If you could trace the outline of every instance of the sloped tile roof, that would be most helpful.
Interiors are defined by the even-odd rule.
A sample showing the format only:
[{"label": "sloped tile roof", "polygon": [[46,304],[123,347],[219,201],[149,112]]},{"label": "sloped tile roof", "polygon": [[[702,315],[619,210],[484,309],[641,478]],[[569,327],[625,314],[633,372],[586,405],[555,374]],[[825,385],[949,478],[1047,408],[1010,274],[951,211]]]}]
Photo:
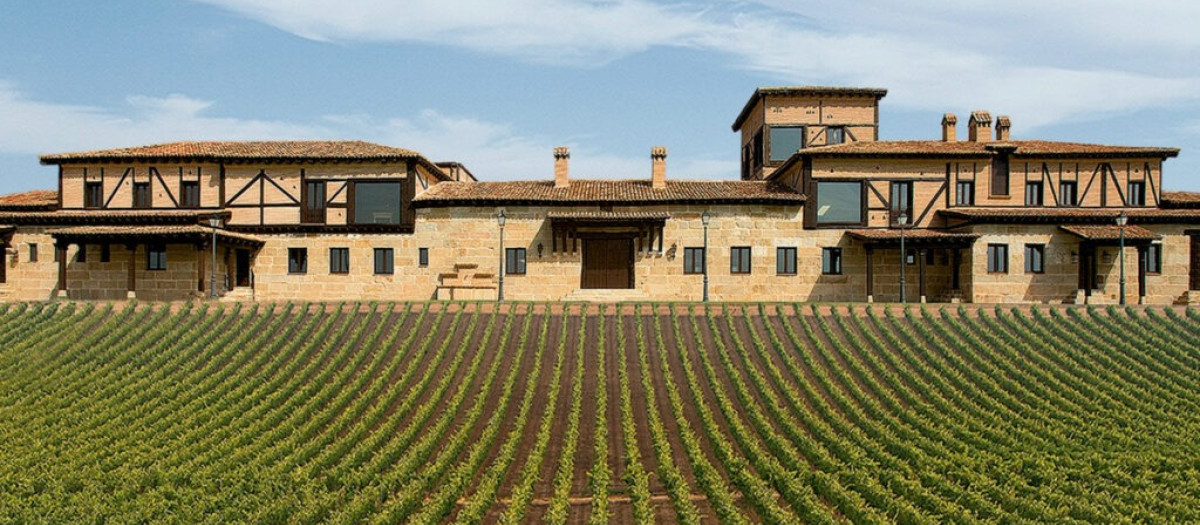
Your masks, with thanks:
[{"label": "sloped tile roof", "polygon": [[808,148],[798,152],[802,157],[867,156],[876,157],[990,157],[997,151],[1009,151],[1013,156],[1032,157],[1176,157],[1180,149],[1174,148],[1116,146],[1093,144],[1038,140],[1022,140],[978,142],[966,141],[947,142],[938,140],[905,140],[901,141],[862,141],[837,145]]},{"label": "sloped tile roof", "polygon": [[230,212],[222,210],[139,209],[135,210],[72,210],[44,211],[0,211],[0,222],[11,224],[51,225],[84,224],[194,224],[215,214],[219,214],[227,220]]},{"label": "sloped tile roof", "polygon": [[1163,207],[1168,208],[1200,208],[1200,192],[1170,191],[1163,191],[1161,195],[1161,202]]},{"label": "sloped tile roof", "polygon": [[[153,225],[149,226],[85,226],[51,229],[45,232],[54,237],[73,239],[101,239],[105,238],[156,237],[187,240],[192,241],[202,241],[212,236],[214,232],[212,228],[195,225]],[[234,241],[244,244],[260,245],[264,243],[263,239],[222,229],[216,229],[216,235],[219,241]]]},{"label": "sloped tile roof", "polygon": [[[939,210],[939,214],[946,218],[963,220],[975,223],[989,223],[994,222],[1017,223],[1083,224],[1092,223],[1115,224],[1115,220],[1123,210],[1118,208],[1068,208],[1046,207],[975,207],[971,208],[954,208]],[[1125,208],[1124,211],[1131,222],[1150,223],[1180,223],[1187,224],[1200,223],[1200,209]]]},{"label": "sloped tile roof", "polygon": [[348,160],[389,160],[415,158],[421,156],[414,151],[361,141],[344,140],[335,141],[306,140],[302,141],[184,141],[143,146],[45,155],[40,156],[42,163],[53,164],[74,161],[170,159],[206,160],[211,161],[263,160],[325,161]]},{"label": "sloped tile roof", "polygon": [[[909,229],[905,228],[903,235],[906,239],[933,239],[956,240],[973,240],[978,238],[981,234],[947,232],[938,230],[926,229]],[[848,230],[846,233],[856,238],[867,240],[899,240],[902,232],[897,228],[874,228],[872,229],[864,229]]]},{"label": "sloped tile roof", "polygon": [[55,190],[34,190],[21,193],[4,195],[0,196],[0,210],[46,210],[53,209],[58,204],[58,192]]},{"label": "sloped tile roof", "polygon": [[478,206],[490,206],[502,204],[534,204],[555,206],[602,204],[650,204],[695,203],[724,204],[745,203],[802,204],[806,196],[782,184],[763,181],[696,181],[668,180],[664,189],[653,189],[649,180],[578,180],[571,180],[568,188],[554,188],[554,181],[466,182],[441,182],[414,199],[413,207]]},{"label": "sloped tile roof", "polygon": [[886,96],[887,90],[882,88],[831,86],[776,86],[772,87],[760,87],[755,90],[737,117],[732,125],[732,130],[737,132],[748,117],[756,103],[761,99],[769,95],[790,96],[870,96],[878,99]]},{"label": "sloped tile roof", "polygon": [[[1086,240],[1101,241],[1118,241],[1121,237],[1121,227],[1114,225],[1075,225],[1067,226],[1063,225],[1060,229]],[[1133,225],[1125,225],[1124,230],[1124,237],[1126,241],[1149,241],[1158,240],[1162,237],[1142,227]]]},{"label": "sloped tile roof", "polygon": [[547,219],[574,220],[605,221],[642,220],[648,221],[653,220],[665,220],[670,218],[670,214],[665,212],[614,212],[592,211],[574,211],[572,212],[551,212],[547,214]]}]

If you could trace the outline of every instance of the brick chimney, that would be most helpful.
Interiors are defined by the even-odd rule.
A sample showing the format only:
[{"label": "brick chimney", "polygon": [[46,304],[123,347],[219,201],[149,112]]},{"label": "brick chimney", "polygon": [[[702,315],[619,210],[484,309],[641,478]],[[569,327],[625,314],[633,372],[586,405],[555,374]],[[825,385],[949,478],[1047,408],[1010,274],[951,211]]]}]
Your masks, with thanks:
[{"label": "brick chimney", "polygon": [[1001,115],[996,117],[995,130],[996,141],[1010,141],[1010,133],[1011,123],[1008,116]]},{"label": "brick chimney", "polygon": [[943,118],[942,123],[942,140],[945,142],[956,142],[957,140],[956,126],[957,120],[956,115],[952,113],[946,113]]},{"label": "brick chimney", "polygon": [[555,188],[564,188],[569,187],[569,161],[570,155],[568,147],[557,147],[553,149],[555,162],[554,166],[555,178]]},{"label": "brick chimney", "polygon": [[991,120],[990,113],[986,111],[974,111],[972,114],[968,123],[969,133],[969,140],[972,142],[985,142],[991,137]]},{"label": "brick chimney", "polygon": [[651,185],[653,189],[665,189],[666,185],[665,176],[666,178],[666,167],[665,160],[667,156],[667,147],[657,146],[652,148],[651,154],[652,164],[652,170]]}]

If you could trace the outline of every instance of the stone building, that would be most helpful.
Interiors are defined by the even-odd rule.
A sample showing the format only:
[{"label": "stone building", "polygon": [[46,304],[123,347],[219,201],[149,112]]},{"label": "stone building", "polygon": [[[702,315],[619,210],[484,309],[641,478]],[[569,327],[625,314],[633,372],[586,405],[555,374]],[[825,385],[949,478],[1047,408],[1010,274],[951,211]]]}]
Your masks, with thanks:
[{"label": "stone building", "polygon": [[189,142],[42,156],[41,162],[59,167],[58,189],[0,197],[0,300],[42,300],[50,298],[173,300],[212,296],[246,300],[447,300],[916,301],[1111,303],[1119,301],[1123,266],[1127,302],[1200,303],[1200,194],[1163,191],[1163,163],[1179,150],[1010,139],[1011,120],[979,111],[969,116],[966,140],[958,140],[955,115],[944,115],[939,141],[879,141],[878,104],[887,91],[873,88],[783,87],[757,89],[732,125],[741,135],[741,180],[695,181],[667,177],[667,149],[652,148],[647,176],[626,180],[572,179],[567,148],[553,151],[553,179],[481,183],[460,163],[431,161],[411,150],[355,141]]}]

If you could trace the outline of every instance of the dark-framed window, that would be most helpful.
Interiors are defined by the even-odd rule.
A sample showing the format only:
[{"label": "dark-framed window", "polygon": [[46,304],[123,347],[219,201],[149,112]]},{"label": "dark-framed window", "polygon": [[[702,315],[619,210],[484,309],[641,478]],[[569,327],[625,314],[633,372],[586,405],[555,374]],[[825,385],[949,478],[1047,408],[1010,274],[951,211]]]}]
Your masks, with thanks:
[{"label": "dark-framed window", "polygon": [[326,185],[325,181],[305,181],[304,190],[302,196],[303,202],[301,222],[305,223],[326,223]]},{"label": "dark-framed window", "polygon": [[288,248],[288,274],[307,274],[307,248],[304,248]]},{"label": "dark-framed window", "polygon": [[1060,206],[1077,206],[1077,181],[1061,181],[1059,185],[1059,202]]},{"label": "dark-framed window", "polygon": [[340,247],[338,248],[330,248],[329,252],[330,274],[348,274],[350,271],[350,265],[349,248]]},{"label": "dark-framed window", "polygon": [[85,182],[85,200],[84,204],[85,208],[99,208],[103,207],[103,186],[102,182],[96,181],[94,182]]},{"label": "dark-framed window", "polygon": [[374,273],[377,275],[389,275],[394,274],[394,248],[374,248]]},{"label": "dark-framed window", "polygon": [[111,248],[109,244],[102,244],[101,249],[100,262],[107,263],[111,261]]},{"label": "dark-framed window", "polygon": [[987,247],[987,271],[990,273],[1008,273],[1008,244],[989,244]]},{"label": "dark-framed window", "polygon": [[200,185],[199,181],[184,181],[180,183],[180,207],[185,208],[199,208],[201,204],[200,195]]},{"label": "dark-framed window", "polygon": [[753,165],[755,169],[759,168],[763,166],[764,150],[765,146],[763,136],[763,130],[759,129],[754,136],[751,143],[753,151]]},{"label": "dark-framed window", "polygon": [[772,162],[780,162],[785,161],[798,151],[804,147],[805,137],[805,128],[802,126],[774,126],[770,128],[770,151],[769,160]]},{"label": "dark-framed window", "polygon": [[827,145],[833,145],[845,143],[845,128],[841,126],[833,126],[827,128],[826,132],[827,138]]},{"label": "dark-framed window", "polygon": [[147,246],[147,270],[160,271],[167,269],[167,252],[166,245],[162,244],[151,244]]},{"label": "dark-framed window", "polygon": [[132,186],[133,190],[133,208],[148,208],[152,207],[151,186],[149,182],[134,182]]},{"label": "dark-framed window", "polygon": [[1149,274],[1161,274],[1162,268],[1163,245],[1160,243],[1153,243],[1148,246],[1146,252],[1146,272]]},{"label": "dark-framed window", "polygon": [[29,262],[38,262],[38,245],[35,243],[28,243],[28,258]]},{"label": "dark-framed window", "polygon": [[912,225],[916,219],[913,215],[913,183],[910,181],[901,181],[890,183],[890,213],[892,225],[898,224],[898,217],[903,212],[907,214],[907,224]]},{"label": "dark-framed window", "polygon": [[1127,185],[1127,196],[1126,200],[1128,206],[1144,206],[1146,201],[1145,196],[1145,181],[1130,181]]},{"label": "dark-framed window", "polygon": [[526,248],[506,248],[506,261],[505,270],[507,275],[522,275],[526,274]]},{"label": "dark-framed window", "polygon": [[797,272],[797,247],[777,247],[777,263],[776,267],[777,275],[795,275]]},{"label": "dark-framed window", "polygon": [[816,214],[816,221],[820,224],[862,224],[864,219],[863,212],[863,187],[861,182],[821,181],[816,184],[817,193]]},{"label": "dark-framed window", "polygon": [[419,267],[427,267],[429,264],[429,248],[425,247],[418,248],[418,263]]},{"label": "dark-framed window", "polygon": [[353,222],[357,224],[399,224],[401,220],[401,181],[389,181],[371,182],[355,181],[354,185],[353,214]]},{"label": "dark-framed window", "polygon": [[751,247],[732,247],[730,253],[730,272],[733,274],[751,274]]},{"label": "dark-framed window", "polygon": [[705,248],[701,247],[684,247],[684,274],[700,274],[704,273],[705,265]]},{"label": "dark-framed window", "polygon": [[960,180],[956,182],[956,204],[962,206],[971,206],[975,204],[974,193],[975,195],[975,184],[973,180]]},{"label": "dark-framed window", "polygon": [[838,247],[826,247],[822,249],[822,274],[827,275],[838,275],[842,274],[842,248]]},{"label": "dark-framed window", "polygon": [[87,244],[80,244],[76,253],[76,262],[81,263],[87,263]]},{"label": "dark-framed window", "polygon": [[1025,269],[1026,273],[1037,274],[1045,273],[1045,245],[1041,244],[1027,244],[1025,247]]},{"label": "dark-framed window", "polygon": [[1009,181],[1009,160],[1007,155],[1001,154],[994,158],[992,164],[990,194],[994,196],[1007,196],[1010,194]]},{"label": "dark-framed window", "polygon": [[1042,206],[1044,202],[1044,198],[1043,194],[1044,186],[1042,181],[1027,181],[1025,187],[1025,206]]}]

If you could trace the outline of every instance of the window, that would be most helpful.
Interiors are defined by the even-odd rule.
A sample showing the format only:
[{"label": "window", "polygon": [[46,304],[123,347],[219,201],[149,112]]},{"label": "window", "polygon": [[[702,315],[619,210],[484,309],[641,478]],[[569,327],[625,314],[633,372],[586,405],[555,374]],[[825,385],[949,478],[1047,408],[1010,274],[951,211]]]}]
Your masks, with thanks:
[{"label": "window", "polygon": [[756,170],[763,165],[764,143],[763,136],[763,130],[759,129],[756,133],[752,141],[753,165]]},{"label": "window", "polygon": [[349,248],[330,248],[330,274],[348,274],[350,269],[349,258]]},{"label": "window", "polygon": [[28,252],[29,256],[28,258],[29,262],[38,262],[38,245],[35,243],[28,243]]},{"label": "window", "polygon": [[307,248],[288,248],[288,272],[291,274],[307,274]]},{"label": "window", "polygon": [[394,273],[394,248],[374,248],[374,273],[377,275],[390,275]]},{"label": "window", "polygon": [[151,199],[150,182],[135,182],[133,185],[133,208],[150,208],[152,204]]},{"label": "window", "polygon": [[100,262],[107,263],[111,261],[111,249],[109,244],[102,244],[101,247],[101,251]]},{"label": "window", "polygon": [[87,263],[87,244],[80,244],[76,254],[76,262],[81,263]]},{"label": "window", "polygon": [[1001,154],[994,158],[992,165],[991,180],[991,195],[996,196],[1005,196],[1009,195],[1009,160],[1007,155]]},{"label": "window", "polygon": [[304,223],[322,223],[326,222],[326,185],[324,181],[306,181],[302,197],[304,202],[301,220]]},{"label": "window", "polygon": [[777,247],[777,275],[795,275],[797,272],[796,264],[797,260],[797,248],[793,247]]},{"label": "window", "polygon": [[1145,206],[1145,181],[1129,181],[1127,187],[1127,196],[1126,200],[1128,206]]},{"label": "window", "polygon": [[1160,243],[1154,243],[1149,245],[1146,251],[1146,272],[1150,274],[1161,274],[1162,270],[1162,255],[1163,245]]},{"label": "window", "polygon": [[1060,206],[1077,206],[1077,183],[1074,181],[1061,181],[1059,187],[1059,202]]},{"label": "window", "polygon": [[185,208],[200,208],[200,185],[199,181],[182,181],[180,191],[180,207]]},{"label": "window", "polygon": [[1027,244],[1025,248],[1025,269],[1026,273],[1040,274],[1044,272],[1045,246],[1041,244]]},{"label": "window", "polygon": [[751,247],[732,247],[731,252],[730,272],[734,274],[751,274]]},{"label": "window", "polygon": [[862,182],[817,182],[817,194],[816,221],[821,224],[859,224],[863,223]]},{"label": "window", "polygon": [[87,208],[99,208],[103,207],[103,187],[101,182],[85,182],[85,199],[84,206]]},{"label": "window", "polygon": [[974,181],[963,181],[961,180],[956,182],[956,204],[962,206],[970,206],[974,205],[974,194],[975,190]]},{"label": "window", "polygon": [[167,269],[167,255],[166,246],[162,244],[152,244],[147,246],[147,269],[158,271]]},{"label": "window", "polygon": [[507,275],[522,275],[526,274],[526,248],[506,248],[506,266],[505,270]]},{"label": "window", "polygon": [[705,248],[701,247],[684,247],[684,274],[701,274],[705,272]]},{"label": "window", "polygon": [[989,244],[987,248],[987,271],[990,273],[1008,273],[1008,245],[1004,244]]},{"label": "window", "polygon": [[772,162],[780,162],[785,161],[798,151],[804,147],[805,128],[797,126],[770,127],[770,155],[769,160]]},{"label": "window", "polygon": [[53,255],[53,262],[55,262],[56,263],[60,261],[60,250],[59,250],[57,245],[53,245],[54,249],[52,253]]},{"label": "window", "polygon": [[429,249],[424,247],[418,249],[418,265],[421,267],[427,267],[429,264]]},{"label": "window", "polygon": [[1025,206],[1042,206],[1044,201],[1043,198],[1043,183],[1040,181],[1027,181],[1025,187]]},{"label": "window", "polygon": [[401,182],[354,182],[353,218],[356,224],[399,224],[401,220]]},{"label": "window", "polygon": [[891,196],[890,205],[891,217],[893,224],[898,224],[898,217],[902,212],[908,215],[907,220],[907,224],[913,224],[916,218],[913,215],[913,198],[912,194],[913,184],[910,180],[905,182],[892,182],[890,186],[890,192]]},{"label": "window", "polygon": [[845,131],[844,127],[838,126],[836,127],[829,127],[826,132],[827,136],[827,145],[833,145],[845,143]]},{"label": "window", "polygon": [[827,275],[838,275],[842,274],[842,249],[835,247],[827,247],[822,249],[822,274]]}]

